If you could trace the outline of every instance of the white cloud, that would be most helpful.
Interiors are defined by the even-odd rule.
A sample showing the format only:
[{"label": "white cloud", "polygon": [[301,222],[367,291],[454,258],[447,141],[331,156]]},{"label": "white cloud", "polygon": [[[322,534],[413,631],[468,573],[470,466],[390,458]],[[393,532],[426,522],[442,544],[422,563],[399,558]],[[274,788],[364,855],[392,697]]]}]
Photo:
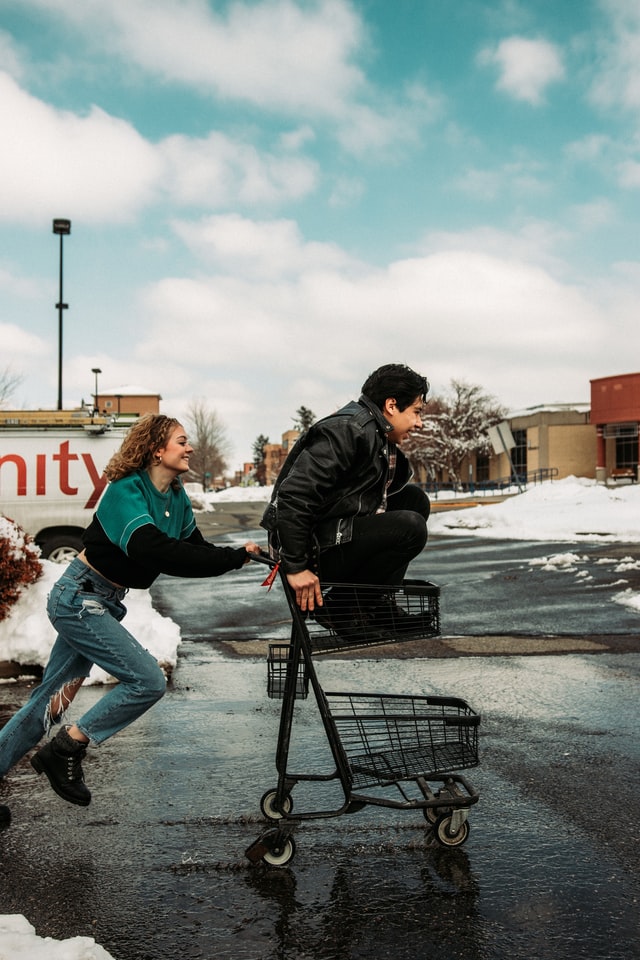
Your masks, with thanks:
[{"label": "white cloud", "polygon": [[303,197],[315,188],[318,174],[317,163],[283,149],[279,153],[261,152],[252,145],[213,131],[207,138],[169,137],[155,145],[141,136],[130,124],[93,106],[86,116],[54,108],[21,89],[9,75],[0,73],[0,121],[13,135],[5,138],[0,156],[0,181],[12,188],[3,190],[0,221],[39,223],[63,209],[71,219],[81,219],[86,223],[118,223],[130,221],[164,194],[173,204],[209,208],[260,204],[273,205]]},{"label": "white cloud", "polygon": [[198,222],[176,221],[173,225],[176,232],[198,258],[215,266],[218,271],[228,275],[281,279],[287,276],[296,276],[310,270],[338,270],[347,266],[351,261],[340,247],[331,243],[304,242],[296,222],[291,220],[256,221],[233,214],[209,217]]},{"label": "white cloud", "polygon": [[17,79],[21,78],[23,74],[22,56],[13,37],[7,32],[0,30],[0,70],[6,71]]},{"label": "white cloud", "polygon": [[410,83],[400,95],[385,95],[370,82],[357,61],[368,49],[368,38],[363,20],[354,4],[345,0],[315,0],[302,4],[293,0],[258,0],[254,2],[234,2],[219,12],[201,0],[111,0],[107,5],[101,0],[23,0],[27,4],[69,20],[101,57],[107,48],[129,66],[133,65],[172,85],[178,84],[221,102],[240,102],[268,113],[301,119],[309,132],[316,123],[329,123],[345,150],[359,154],[413,140],[417,129],[436,115],[440,101],[419,82]]},{"label": "white cloud", "polygon": [[601,0],[601,6],[610,19],[611,30],[604,31],[596,38],[598,50],[597,68],[590,92],[592,100],[597,104],[604,107],[619,106],[634,111],[640,110],[640,8],[635,0]]},{"label": "white cloud", "polygon": [[345,98],[351,98],[365,82],[362,72],[351,61],[363,40],[363,23],[351,4],[342,0],[320,0],[302,5],[291,0],[264,0],[230,3],[218,12],[202,0],[112,0],[106,5],[103,0],[24,0],[28,4],[69,20],[90,39],[99,30],[100,41],[127,61],[171,83],[178,82],[221,99],[240,99],[266,110],[329,115],[340,112]]},{"label": "white cloud", "polygon": [[230,205],[273,204],[302,198],[316,186],[317,166],[313,161],[292,155],[287,151],[280,155],[266,152],[260,153],[252,144],[235,141],[221,133],[213,132],[207,138],[197,139],[177,135],[166,138],[159,146],[159,151],[166,161],[168,168],[165,178],[166,189],[174,201],[181,205],[195,205],[211,208]]},{"label": "white cloud", "polygon": [[490,169],[469,168],[456,178],[455,183],[456,188],[480,200],[491,201],[508,193],[517,197],[521,195],[540,195],[549,191],[549,183],[540,175],[544,172],[541,163],[530,160],[519,160]]},{"label": "white cloud", "polygon": [[6,323],[0,323],[0,342],[2,346],[2,363],[24,363],[36,357],[40,357],[46,354],[48,347],[43,340],[14,324]]},{"label": "white cloud", "polygon": [[525,101],[535,106],[543,102],[546,89],[551,83],[564,79],[565,72],[560,51],[554,44],[544,40],[532,40],[522,37],[514,36],[502,40],[495,49],[486,49],[481,52],[479,62],[483,65],[494,65],[499,69],[498,88],[516,99]]},{"label": "white cloud", "polygon": [[153,148],[126,122],[112,117],[94,106],[85,118],[53,108],[20,89],[11,77],[0,73],[0,121],[5,131],[11,131],[11,136],[5,136],[0,154],[0,181],[5,185],[0,213],[0,220],[27,222],[38,222],[63,208],[71,218],[80,217],[86,221],[122,222],[128,219],[149,200],[161,174],[161,164]]},{"label": "white cloud", "polygon": [[632,160],[628,160],[619,164],[617,168],[618,181],[621,186],[628,189],[636,189],[640,188],[640,162]]},{"label": "white cloud", "polygon": [[[394,262],[383,268],[355,264],[336,247],[307,243],[291,221],[254,222],[231,216],[175,225],[185,240],[212,264],[209,275],[169,278],[148,287],[140,306],[140,338],[132,360],[168,372],[172,364],[178,369],[165,381],[178,399],[188,394],[187,370],[193,384],[211,383],[211,403],[218,408],[216,382],[234,379],[244,384],[242,413],[230,403],[227,424],[246,460],[252,436],[260,432],[279,437],[301,402],[323,415],[354,394],[370,370],[391,359],[406,362],[428,375],[438,390],[444,388],[453,376],[483,385],[508,406],[521,407],[551,399],[588,401],[588,369],[595,376],[609,372],[606,363],[615,353],[611,330],[630,331],[631,280],[627,301],[616,302],[613,290],[586,289],[558,280],[550,252],[558,239],[550,225],[533,224],[515,236],[485,229],[474,234],[432,238],[431,252]],[[292,396],[291,382],[295,375],[310,393]],[[163,385],[167,409],[174,402]],[[529,260],[537,250],[538,266]]]}]

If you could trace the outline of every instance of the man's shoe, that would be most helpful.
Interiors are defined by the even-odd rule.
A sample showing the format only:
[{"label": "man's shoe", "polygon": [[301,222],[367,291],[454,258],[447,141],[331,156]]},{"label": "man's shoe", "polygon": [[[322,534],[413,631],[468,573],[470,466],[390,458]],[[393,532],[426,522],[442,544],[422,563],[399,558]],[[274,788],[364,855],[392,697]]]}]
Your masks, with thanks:
[{"label": "man's shoe", "polygon": [[58,796],[71,803],[82,806],[88,806],[91,800],[91,794],[85,783],[81,763],[86,754],[86,745],[71,738],[65,729],[61,729],[57,736],[42,747],[31,759],[31,764],[38,774],[45,773],[51,786]]},{"label": "man's shoe", "polygon": [[416,635],[425,633],[428,625],[424,617],[418,614],[410,614],[399,606],[392,597],[383,597],[371,607],[371,614],[376,627],[382,631],[394,634]]}]

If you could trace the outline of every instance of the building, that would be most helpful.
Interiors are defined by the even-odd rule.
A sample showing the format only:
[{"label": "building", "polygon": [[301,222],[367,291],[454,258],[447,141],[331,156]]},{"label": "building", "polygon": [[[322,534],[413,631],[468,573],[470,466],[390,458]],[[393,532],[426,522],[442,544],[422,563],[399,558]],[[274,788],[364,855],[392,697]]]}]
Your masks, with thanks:
[{"label": "building", "polygon": [[[507,420],[516,445],[510,452],[513,471],[523,482],[537,482],[541,480],[571,476],[595,477],[596,435],[590,419],[589,404],[573,403],[552,403],[528,408],[512,413]],[[490,462],[488,479],[493,480],[510,476],[511,465],[505,452],[493,456]]]},{"label": "building", "polygon": [[590,420],[596,431],[597,450],[596,469],[596,478],[600,481],[627,479],[633,481],[640,479],[639,465],[640,383],[640,373],[630,373],[600,378],[591,380],[591,409]]},{"label": "building", "polygon": [[159,407],[162,396],[139,386],[121,386],[100,391],[94,398],[94,409],[108,415],[114,415],[141,416],[147,413],[156,414],[160,412]]},{"label": "building", "polygon": [[263,460],[257,469],[258,481],[260,485],[270,486],[274,483],[288,454],[300,435],[300,430],[291,429],[283,433],[281,444],[265,444],[263,448]]}]

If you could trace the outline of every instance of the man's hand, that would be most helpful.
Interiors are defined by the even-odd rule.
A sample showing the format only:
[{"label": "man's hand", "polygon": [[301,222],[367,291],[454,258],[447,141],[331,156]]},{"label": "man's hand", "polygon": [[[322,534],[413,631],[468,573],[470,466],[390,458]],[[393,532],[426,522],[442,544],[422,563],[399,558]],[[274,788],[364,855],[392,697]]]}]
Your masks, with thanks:
[{"label": "man's hand", "polygon": [[322,606],[323,602],[320,582],[318,577],[309,569],[292,574],[287,574],[286,577],[290,587],[295,591],[296,601],[302,611],[313,611],[316,605]]},{"label": "man's hand", "polygon": [[[249,553],[261,554],[262,548],[254,542],[246,542],[244,545],[244,549]],[[250,562],[250,558],[248,556],[245,562],[246,563]]]}]

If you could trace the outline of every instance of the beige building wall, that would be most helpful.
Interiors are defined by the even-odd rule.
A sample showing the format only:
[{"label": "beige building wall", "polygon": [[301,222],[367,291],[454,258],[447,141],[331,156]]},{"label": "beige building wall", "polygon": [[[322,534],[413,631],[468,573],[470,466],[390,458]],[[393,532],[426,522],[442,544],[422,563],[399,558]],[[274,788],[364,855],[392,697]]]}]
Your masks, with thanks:
[{"label": "beige building wall", "polygon": [[548,449],[547,456],[548,464],[558,467],[558,478],[574,475],[580,477],[595,478],[595,472],[597,441],[596,432],[592,424],[579,425],[574,424],[550,427],[548,431]]}]

